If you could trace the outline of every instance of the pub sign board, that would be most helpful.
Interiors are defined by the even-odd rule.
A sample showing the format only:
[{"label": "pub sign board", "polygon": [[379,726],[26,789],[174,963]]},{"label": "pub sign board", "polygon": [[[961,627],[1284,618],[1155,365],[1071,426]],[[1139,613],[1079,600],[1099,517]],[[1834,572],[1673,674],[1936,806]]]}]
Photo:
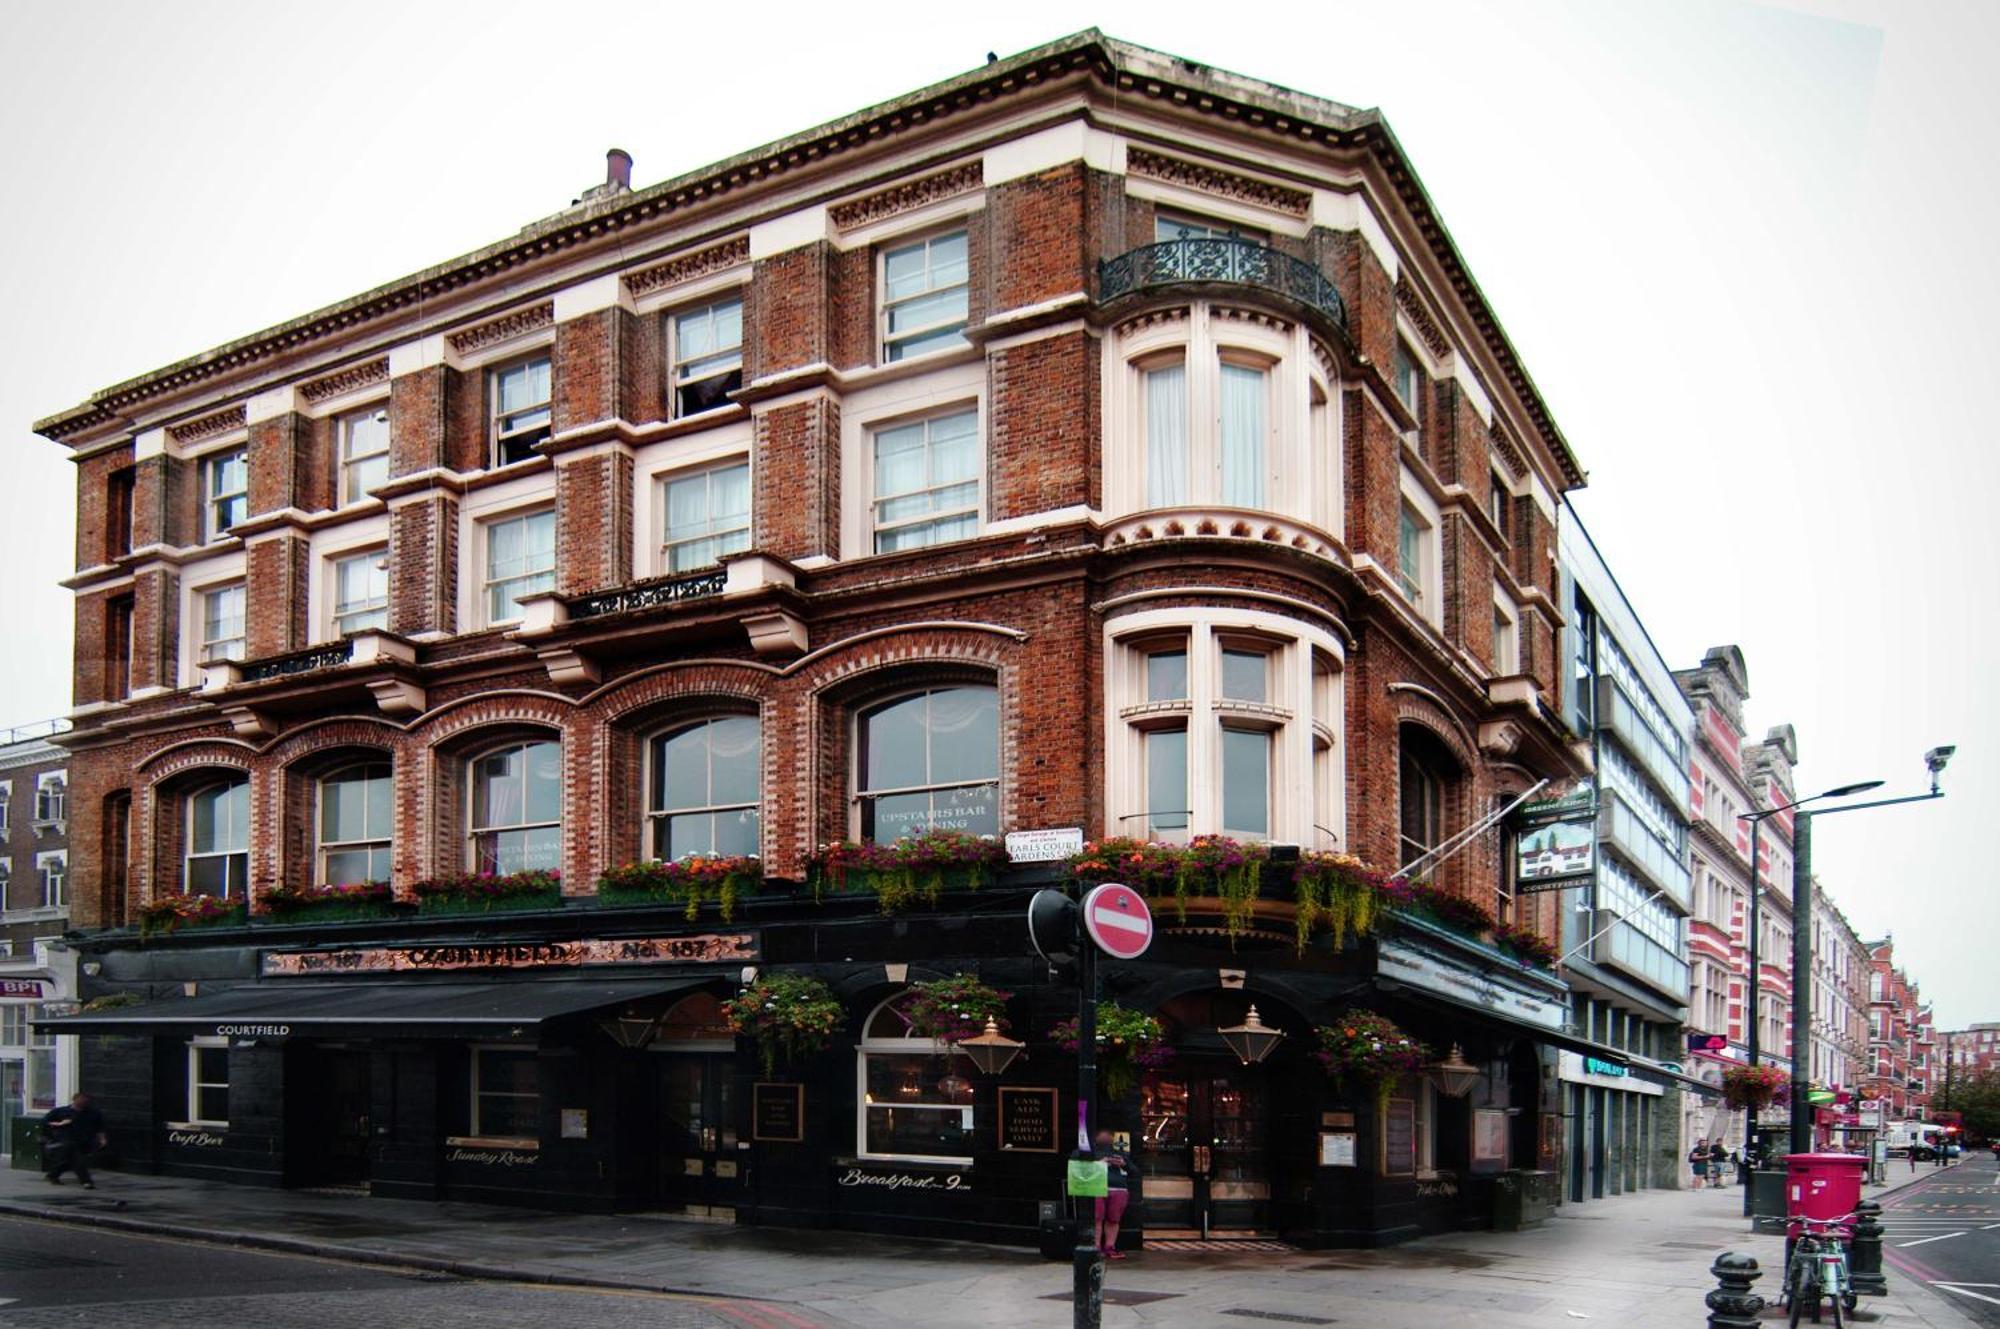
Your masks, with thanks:
[{"label": "pub sign board", "polygon": [[752,1139],[761,1142],[800,1143],[804,1138],[804,1085],[796,1083],[757,1082],[753,1086],[753,1104]]},{"label": "pub sign board", "polygon": [[320,951],[268,951],[261,958],[261,973],[267,977],[311,975],[423,972],[428,973],[473,970],[542,970],[611,965],[753,962],[759,956],[755,936],[742,934],[511,943],[454,943],[420,946],[392,946]]},{"label": "pub sign board", "polygon": [[998,1089],[999,1147],[1003,1151],[1056,1153],[1060,1149],[1058,1090],[1054,1088],[1003,1086]]}]

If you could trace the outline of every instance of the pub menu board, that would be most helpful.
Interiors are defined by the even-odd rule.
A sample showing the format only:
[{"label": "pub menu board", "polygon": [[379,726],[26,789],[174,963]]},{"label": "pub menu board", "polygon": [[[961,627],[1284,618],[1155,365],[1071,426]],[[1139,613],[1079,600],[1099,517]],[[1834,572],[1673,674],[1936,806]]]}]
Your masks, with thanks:
[{"label": "pub menu board", "polygon": [[1390,1099],[1383,1120],[1383,1176],[1410,1176],[1416,1173],[1415,1102],[1410,1099]]},{"label": "pub menu board", "polygon": [[804,1139],[804,1088],[803,1084],[758,1082],[753,1087],[753,1140],[798,1143]]},{"label": "pub menu board", "polygon": [[1058,1152],[1060,1147],[1057,1120],[1059,1091],[1053,1088],[1003,1087],[998,1090],[999,1146],[1002,1150],[1021,1152]]}]

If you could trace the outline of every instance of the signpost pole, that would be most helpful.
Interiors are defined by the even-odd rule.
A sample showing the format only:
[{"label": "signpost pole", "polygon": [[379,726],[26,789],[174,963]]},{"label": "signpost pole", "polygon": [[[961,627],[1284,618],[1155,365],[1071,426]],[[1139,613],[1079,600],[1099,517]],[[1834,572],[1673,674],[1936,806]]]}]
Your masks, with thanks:
[{"label": "signpost pole", "polygon": [[[1096,1092],[1096,1023],[1098,988],[1098,947],[1087,937],[1081,939],[1078,956],[1079,998],[1078,1023],[1077,1157],[1087,1156],[1091,1149],[1091,1113]],[[1079,1213],[1073,1261],[1073,1329],[1100,1329],[1103,1293],[1103,1256],[1097,1247],[1094,1212]],[[1094,1201],[1083,1200],[1084,1204],[1094,1209]]]}]

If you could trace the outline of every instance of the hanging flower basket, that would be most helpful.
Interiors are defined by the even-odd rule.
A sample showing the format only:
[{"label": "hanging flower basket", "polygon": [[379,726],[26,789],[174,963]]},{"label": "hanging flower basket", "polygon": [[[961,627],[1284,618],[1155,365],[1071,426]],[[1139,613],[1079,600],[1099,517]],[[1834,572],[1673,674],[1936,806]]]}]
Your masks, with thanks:
[{"label": "hanging flower basket", "polygon": [[1502,924],[1494,928],[1494,940],[1501,948],[1514,954],[1526,967],[1552,968],[1561,954],[1557,947],[1532,929],[1523,926]]},{"label": "hanging flower basket", "polygon": [[1319,1050],[1314,1054],[1329,1074],[1367,1087],[1375,1098],[1378,1117],[1386,1113],[1387,1101],[1396,1078],[1416,1072],[1433,1057],[1431,1051],[1384,1016],[1366,1010],[1352,1009],[1340,1013],[1332,1023],[1315,1027]]},{"label": "hanging flower basket", "polygon": [[164,936],[185,928],[239,926],[245,922],[247,907],[243,901],[198,894],[165,896],[143,906],[137,911],[141,937]]},{"label": "hanging flower basket", "polygon": [[966,1038],[981,1034],[990,1018],[1002,1033],[1010,1027],[1005,1007],[1012,994],[989,987],[972,976],[962,974],[947,978],[913,983],[895,1009],[908,1024],[912,1035],[950,1046]]},{"label": "hanging flower basket", "polygon": [[1302,953],[1316,929],[1323,929],[1329,934],[1334,951],[1342,948],[1348,935],[1367,936],[1372,930],[1381,910],[1386,877],[1356,856],[1339,853],[1308,852],[1302,855],[1294,873],[1295,921],[1298,948]]},{"label": "hanging flower basket", "polygon": [[606,871],[598,880],[597,889],[602,904],[617,906],[681,905],[686,919],[694,922],[704,901],[713,901],[723,921],[733,921],[737,899],[743,894],[756,892],[763,883],[762,863],[756,856],[693,856],[670,862],[651,860],[632,863]]},{"label": "hanging flower basket", "polygon": [[808,874],[816,899],[828,894],[866,893],[876,895],[881,912],[887,915],[922,904],[935,906],[947,887],[977,890],[1010,861],[1003,842],[958,831],[932,831],[888,844],[842,841],[825,846],[808,861]]},{"label": "hanging flower basket", "polygon": [[1773,1103],[1789,1101],[1789,1081],[1786,1072],[1775,1066],[1761,1065],[1757,1066],[1733,1066],[1724,1070],[1722,1087],[1725,1103],[1731,1108],[1758,1113]]},{"label": "hanging flower basket", "polygon": [[[1142,1070],[1160,1068],[1172,1059],[1172,1051],[1164,1042],[1164,1030],[1156,1017],[1109,1002],[1099,1002],[1096,1013],[1097,1063],[1100,1085],[1108,1099],[1121,1099],[1129,1094]],[[1077,1019],[1073,1017],[1056,1024],[1049,1032],[1050,1039],[1072,1054],[1079,1049]]]},{"label": "hanging flower basket", "polygon": [[724,1014],[733,1033],[757,1041],[765,1077],[773,1076],[779,1059],[788,1063],[823,1049],[845,1019],[845,1010],[824,981],[806,976],[780,973],[763,977],[724,1004]]},{"label": "hanging flower basket", "polygon": [[422,914],[457,914],[558,908],[562,904],[559,872],[544,870],[531,870],[508,874],[462,874],[419,881],[414,888]]},{"label": "hanging flower basket", "polygon": [[393,891],[387,880],[342,885],[325,885],[299,888],[275,887],[258,892],[256,899],[275,922],[298,922],[359,920],[389,917],[392,913]]}]

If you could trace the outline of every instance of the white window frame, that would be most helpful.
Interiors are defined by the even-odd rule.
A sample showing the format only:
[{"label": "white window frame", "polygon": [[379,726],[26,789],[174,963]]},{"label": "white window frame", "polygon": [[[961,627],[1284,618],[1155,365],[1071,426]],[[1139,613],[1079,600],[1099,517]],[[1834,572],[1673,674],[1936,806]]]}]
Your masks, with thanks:
[{"label": "white window frame", "polygon": [[219,1049],[225,1054],[225,1075],[233,1075],[233,1068],[226,1065],[230,1041],[225,1037],[197,1036],[186,1041],[186,1112],[185,1125],[224,1128],[230,1124],[226,1116],[220,1119],[203,1117],[200,1112],[200,1091],[204,1088],[222,1088],[226,1098],[230,1085],[230,1078],[219,1081],[204,1081],[199,1079],[200,1053],[202,1049]]},{"label": "white window frame", "polygon": [[40,909],[48,910],[63,910],[68,908],[67,881],[67,849],[37,852],[36,863],[41,895]]},{"label": "white window frame", "polygon": [[[1135,611],[1114,616],[1105,625],[1106,808],[1110,833],[1175,841],[1194,835],[1230,833],[1223,825],[1223,730],[1234,728],[1269,733],[1271,752],[1266,840],[1336,849],[1345,847],[1346,801],[1344,726],[1345,648],[1330,629],[1278,614],[1253,610],[1183,608]],[[1186,727],[1189,820],[1186,829],[1152,827],[1147,788],[1146,743],[1150,732]],[[1267,701],[1221,697],[1221,650],[1240,643],[1268,651]],[[1145,658],[1184,641],[1188,654],[1188,699],[1148,700]],[[1314,662],[1317,657],[1328,673],[1315,687]]]},{"label": "white window frame", "polygon": [[[749,549],[753,539],[755,512],[755,473],[750,455],[741,453],[678,469],[659,473],[655,482],[659,538],[655,552],[659,576],[696,571],[719,564],[721,557]],[[739,467],[744,468],[749,502],[740,526],[714,528],[698,534],[673,538],[669,489],[674,485],[699,477],[708,477],[712,505],[714,474]],[[714,539],[725,539],[741,530],[742,542],[738,547],[722,549],[715,560],[674,569],[672,552],[679,547]],[[716,519],[712,514],[708,519],[712,524]]]},{"label": "white window frame", "polygon": [[0,838],[6,837],[10,830],[11,795],[12,787],[11,780],[0,780]]},{"label": "white window frame", "polygon": [[[987,479],[989,461],[983,405],[976,398],[908,415],[870,421],[864,431],[864,474],[868,485],[862,497],[865,516],[865,553],[872,555],[878,552],[901,554],[977,538],[986,531]],[[881,434],[915,426],[924,427],[927,465],[932,444],[929,433],[932,423],[970,414],[978,460],[974,473],[975,498],[972,507],[930,512],[886,527],[877,520],[877,511],[886,498],[898,498],[931,491],[958,487],[966,481],[934,484],[888,497],[876,494],[877,448]],[[883,531],[911,529],[961,517],[969,513],[975,526],[972,535],[889,551],[878,551],[877,542]]]},{"label": "white window frame", "polygon": [[[197,479],[200,487],[198,544],[205,545],[214,543],[227,535],[227,528],[216,526],[216,509],[221,502],[242,498],[245,519],[249,517],[248,498],[250,458],[247,441],[240,440],[227,446],[217,448],[201,455],[197,460]],[[216,468],[222,463],[239,456],[243,464],[243,489],[217,492],[214,488]]]},{"label": "white window frame", "polygon": [[[1172,206],[1160,206],[1155,209],[1154,244],[1186,239],[1232,239],[1265,246],[1270,246],[1270,233],[1223,218],[1211,216]],[[1161,236],[1162,227],[1177,227],[1181,233]]]},{"label": "white window frame", "polygon": [[[1522,672],[1522,629],[1520,612],[1505,593],[1496,586],[1493,606],[1496,633],[1493,645],[1493,668],[1496,675],[1502,677],[1516,676]],[[1507,631],[1504,640],[1498,631],[1504,622]]]},{"label": "white window frame", "polygon": [[[764,786],[763,771],[764,746],[763,717],[760,711],[717,709],[713,711],[685,715],[649,734],[645,741],[644,798],[646,808],[642,833],[641,858],[659,860],[658,838],[661,826],[672,817],[709,815],[747,811],[757,819],[757,843],[761,849]],[[667,741],[698,728],[729,718],[749,719],[758,726],[758,745],[755,761],[758,772],[757,794],[749,803],[715,803],[699,806],[654,806],[665,799],[655,799],[655,791],[663,782],[659,766],[664,745]],[[713,773],[710,769],[709,791],[713,794]]]},{"label": "white window frame", "polygon": [[1420,430],[1423,424],[1423,389],[1435,376],[1425,357],[1419,353],[1407,338],[1399,335],[1392,355],[1391,374],[1391,388],[1397,399],[1417,421],[1416,428]]},{"label": "white window frame", "polygon": [[[972,269],[971,228],[967,219],[956,219],[944,225],[883,240],[875,246],[875,289],[877,293],[877,344],[879,364],[897,363],[962,350],[969,344],[963,335],[970,324],[970,302]],[[919,246],[926,247],[926,272],[930,270],[928,246],[954,235],[962,235],[966,242],[966,273],[964,283],[952,286],[927,286],[923,291],[891,301],[887,293],[887,268],[889,256]],[[967,306],[963,317],[904,331],[892,336],[890,330],[891,313],[896,307],[954,289],[963,289]],[[897,355],[896,348],[913,341],[920,341],[955,328],[959,334],[959,344],[939,346],[911,355]]]},{"label": "white window frame", "polygon": [[[892,1003],[906,995],[906,990],[895,994],[872,1009],[862,1025],[862,1038],[856,1045],[856,1157],[874,1160],[958,1164],[971,1164],[973,1154],[957,1155],[908,1154],[869,1151],[868,1146],[868,1120],[867,1059],[869,1055],[918,1056],[935,1059],[939,1046],[931,1039],[919,1037],[892,1038],[870,1037],[869,1032],[877,1018],[885,1013]],[[960,1111],[962,1126],[970,1137],[975,1134],[974,1104],[918,1104],[927,1111]],[[961,1068],[951,1056],[945,1062],[955,1071],[971,1071],[970,1063]]]},{"label": "white window frame", "polygon": [[[254,796],[254,791],[248,790],[249,778],[245,772],[234,771],[188,790],[181,813],[183,838],[180,885],[182,893],[190,893],[192,863],[197,859],[226,859],[239,856],[243,859],[243,879],[241,892],[232,895],[226,867],[224,874],[224,890],[214,898],[234,901],[247,899],[249,887],[248,863],[251,819],[255,811],[247,805]],[[233,787],[241,782],[246,788],[246,805],[241,849],[197,852],[193,850],[194,808],[196,797],[211,791]]]},{"label": "white window frame", "polygon": [[[485,1134],[481,1108],[482,1095],[480,1065],[483,1054],[494,1052],[529,1055],[532,1060],[538,1050],[532,1045],[510,1044],[475,1044],[471,1049],[471,1063],[468,1087],[469,1097],[468,1123],[472,1138],[506,1143],[521,1147],[538,1148],[540,1144],[539,1136],[495,1136]],[[538,1074],[536,1090],[529,1094],[496,1091],[494,1096],[516,1098],[533,1098],[536,1106],[536,1117],[540,1115],[540,1091]]]},{"label": "white window frame", "polygon": [[36,787],[35,820],[37,826],[67,822],[67,783],[65,771],[44,771],[38,775]]},{"label": "white window frame", "polygon": [[[555,378],[553,368],[553,346],[542,346],[496,362],[486,368],[488,464],[491,469],[524,464],[535,459],[533,454],[509,463],[502,460],[503,447],[515,439],[540,432],[545,439],[553,434],[553,405]],[[549,394],[546,400],[503,412],[501,408],[501,382],[505,375],[543,361],[548,363]],[[510,420],[538,413],[545,412],[548,418],[540,423],[519,427],[509,427]]]},{"label": "white window frame", "polygon": [[[697,385],[735,372],[740,376],[744,371],[745,296],[739,288],[717,293],[711,298],[667,311],[664,317],[664,339],[667,344],[667,413],[671,420],[689,419],[725,409],[736,404],[725,400],[699,411],[682,411],[679,393],[681,387]],[[712,325],[716,311],[729,303],[738,306],[739,338],[733,348],[723,348],[692,358],[683,357],[681,343],[681,321],[704,314]],[[695,365],[709,366],[702,373],[683,379],[682,370]],[[734,349],[733,361],[721,364]]]},{"label": "white window frame", "polygon": [[[237,578],[196,588],[195,597],[198,625],[197,666],[226,661],[241,661],[247,657],[248,601],[246,578]],[[234,636],[212,636],[218,620],[211,613],[213,597],[225,595],[231,592],[239,594],[242,600],[242,615],[237,624],[239,630]]]},{"label": "white window frame", "polygon": [[[557,518],[555,506],[545,503],[482,515],[477,520],[479,577],[476,595],[477,623],[486,628],[515,624],[521,620],[522,614],[518,611],[508,618],[491,617],[493,588],[517,582],[525,582],[544,575],[549,577],[550,585],[544,589],[554,589],[559,563],[559,530],[555,529]],[[551,540],[551,561],[546,573],[539,571],[517,576],[497,578],[492,575],[492,534],[497,527],[547,515],[556,538]],[[528,590],[523,594],[541,593]]]},{"label": "white window frame", "polygon": [[[358,490],[353,482],[356,470],[381,458],[384,482],[389,477],[390,437],[387,427],[389,420],[388,401],[383,401],[343,412],[334,419],[338,494],[336,506],[345,507],[369,501],[370,495],[366,489]],[[365,417],[370,421],[384,424],[380,450],[356,454],[352,449],[353,425]]]},{"label": "white window frame", "polygon": [[[378,847],[393,855],[395,811],[394,784],[394,761],[386,754],[344,764],[314,780],[312,785],[313,845],[313,869],[316,884],[327,884],[332,879],[326,865],[329,854],[365,850],[371,853]],[[350,841],[331,841],[326,838],[324,788],[339,777],[377,767],[385,768],[390,787],[390,825],[382,836]]]},{"label": "white window frame", "polygon": [[1487,515],[1499,531],[1504,545],[1511,546],[1514,542],[1513,534],[1512,507],[1514,496],[1512,489],[1499,465],[1495,463],[1490,468],[1488,507]]},{"label": "white window frame", "polygon": [[[989,784],[993,791],[995,819],[999,834],[1006,830],[1005,806],[1007,709],[998,676],[988,681],[938,682],[887,693],[848,708],[847,731],[850,746],[848,790],[848,822],[851,839],[864,840],[864,804],[870,799],[925,793],[931,795],[952,790],[982,787]],[[991,781],[945,781],[877,789],[864,787],[866,746],[862,735],[865,718],[918,695],[972,687],[990,689],[995,695],[997,739],[996,748],[996,771]],[[926,751],[927,773],[933,753]]]},{"label": "white window frame", "polygon": [[[390,584],[389,551],[385,545],[355,550],[345,550],[327,556],[326,563],[327,598],[333,638],[337,640],[371,628],[387,629],[390,603]],[[378,605],[372,598],[358,606],[343,610],[341,602],[341,569],[348,563],[366,561],[382,573],[382,591]],[[344,621],[375,614],[380,614],[380,623],[350,626]]]},{"label": "white window frame", "polygon": [[464,811],[465,845],[464,860],[470,870],[480,871],[479,837],[484,834],[537,830],[552,827],[557,831],[557,855],[559,864],[563,853],[564,805],[558,802],[558,815],[554,821],[526,821],[526,771],[524,765],[522,821],[481,825],[477,820],[477,767],[481,762],[498,755],[543,744],[557,747],[559,799],[563,791],[562,763],[565,757],[562,737],[554,734],[538,734],[509,741],[481,749],[464,759]]},{"label": "white window frame", "polygon": [[[1391,582],[1422,618],[1437,627],[1442,623],[1443,583],[1441,549],[1441,512],[1438,505],[1407,465],[1402,468],[1401,497],[1397,530],[1388,568]],[[1402,566],[1401,544],[1403,513],[1413,514],[1419,527],[1419,567],[1415,575],[1415,596],[1411,594],[1411,577]]]}]

